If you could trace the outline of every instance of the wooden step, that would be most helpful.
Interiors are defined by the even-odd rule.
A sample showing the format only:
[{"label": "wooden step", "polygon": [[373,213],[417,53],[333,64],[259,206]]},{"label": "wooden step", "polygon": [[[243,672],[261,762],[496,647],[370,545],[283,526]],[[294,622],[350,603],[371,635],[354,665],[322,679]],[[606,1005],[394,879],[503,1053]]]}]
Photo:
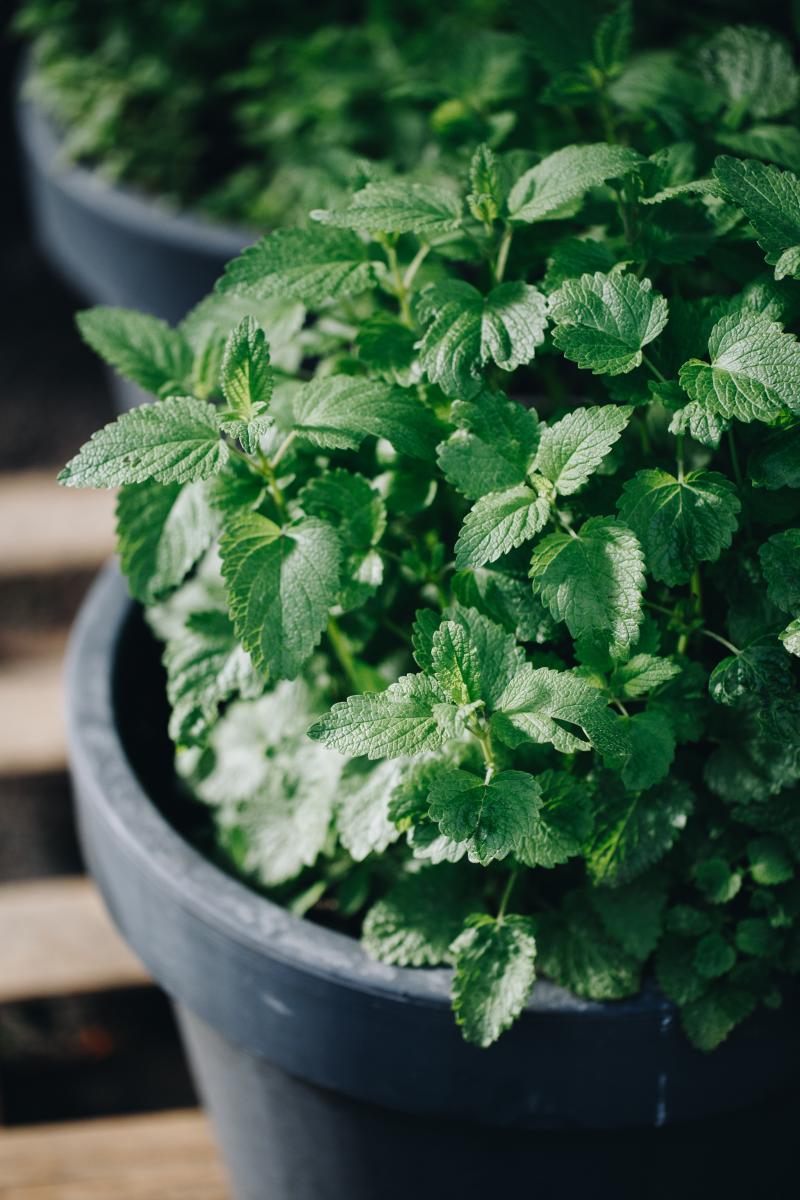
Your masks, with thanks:
[{"label": "wooden step", "polygon": [[64,639],[60,639],[55,649],[43,655],[22,660],[13,660],[0,665],[0,776],[17,775],[27,773],[36,774],[65,768],[67,756],[64,713],[63,660]]},{"label": "wooden step", "polygon": [[108,1119],[0,1131],[0,1200],[228,1200],[229,1196],[205,1116],[197,1112],[176,1111],[153,1115]]},{"label": "wooden step", "polygon": [[148,983],[148,975],[114,929],[93,884],[83,877],[64,877],[0,885],[0,1002],[20,1001],[49,996],[92,992]]},{"label": "wooden step", "polygon": [[84,490],[60,487],[56,481],[57,469],[0,474],[0,577],[42,573],[51,574],[60,570],[99,566],[113,550],[114,509],[115,497],[112,492],[92,489]]}]

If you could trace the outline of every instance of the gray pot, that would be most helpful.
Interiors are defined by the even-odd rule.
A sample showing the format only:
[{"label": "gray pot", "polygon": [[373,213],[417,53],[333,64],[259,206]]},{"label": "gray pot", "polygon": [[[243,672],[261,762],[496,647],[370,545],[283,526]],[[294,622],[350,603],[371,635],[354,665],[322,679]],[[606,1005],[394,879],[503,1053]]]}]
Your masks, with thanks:
[{"label": "gray pot", "polygon": [[[371,961],[353,938],[291,915],[211,864],[175,829],[187,812],[196,812],[174,789],[159,653],[114,566],[102,573],[84,605],[72,639],[68,665],[69,741],[81,836],[88,863],[119,929],[175,1003],[195,1075],[214,1122],[238,1200],[419,1200],[530,1193],[533,1181],[558,1187],[560,1196],[649,1197],[646,1181],[663,1183],[665,1142],[654,1151],[652,1132],[631,1133],[629,1126],[653,1127],[753,1105],[799,1077],[800,1037],[791,1016],[778,1013],[745,1024],[713,1055],[691,1049],[678,1027],[672,1006],[651,987],[636,999],[614,1003],[585,1002],[546,982],[539,982],[520,1022],[487,1052],[464,1043],[449,1009],[450,971],[391,968]],[[708,1135],[700,1125],[700,1143],[708,1154]]]},{"label": "gray pot", "polygon": [[[57,131],[37,106],[24,98],[24,82],[17,103],[17,125],[34,237],[40,250],[69,285],[90,302],[142,310],[175,324],[210,291],[227,262],[258,237],[257,233],[209,221],[168,208],[157,200],[123,186],[111,186],[99,173],[66,163]],[[125,409],[148,398],[141,388],[112,376],[112,388],[118,408]]]}]

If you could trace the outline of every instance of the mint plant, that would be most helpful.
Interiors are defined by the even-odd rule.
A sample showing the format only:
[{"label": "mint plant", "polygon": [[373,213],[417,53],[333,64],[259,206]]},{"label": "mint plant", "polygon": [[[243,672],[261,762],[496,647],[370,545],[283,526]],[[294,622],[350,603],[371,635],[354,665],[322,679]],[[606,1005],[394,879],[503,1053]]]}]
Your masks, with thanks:
[{"label": "mint plant", "polygon": [[679,1008],[689,1039],[710,1050],[759,1005],[779,1006],[784,980],[800,966],[798,865],[800,546],[800,177],[790,169],[799,73],[779,35],[738,25],[657,58],[632,52],[629,6],[599,16],[590,46],[559,43],[558,14],[531,29],[533,57],[558,43],[542,102],[559,104],[541,148],[499,154],[483,141],[465,172],[437,185],[399,177],[368,181],[339,206],[314,212],[311,226],[272,232],[230,264],[216,291],[175,328],[132,312],[94,308],[80,317],[82,335],[111,365],[158,397],[96,433],[59,476],[66,486],[119,487],[118,546],[129,584],[163,643],[179,776],[211,813],[225,861],[292,909],[358,929],[368,954],[403,967],[454,966],[454,1014],[468,1040],[486,1047],[516,1019],[542,974],[588,999],[610,1001],[636,993],[650,973]]}]

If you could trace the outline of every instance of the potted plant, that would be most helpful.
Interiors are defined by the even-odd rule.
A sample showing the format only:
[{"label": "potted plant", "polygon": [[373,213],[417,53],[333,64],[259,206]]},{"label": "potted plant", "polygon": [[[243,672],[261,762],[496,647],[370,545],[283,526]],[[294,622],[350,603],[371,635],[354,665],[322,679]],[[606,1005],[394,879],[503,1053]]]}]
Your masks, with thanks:
[{"label": "potted plant", "polygon": [[[508,1186],[530,1181],[540,1161],[530,1130],[664,1124],[754,1103],[797,1077],[799,1040],[789,1001],[798,962],[797,698],[800,351],[797,342],[800,176],[774,162],[791,154],[798,74],[785,41],[761,29],[733,26],[659,58],[632,56],[626,6],[600,21],[586,57],[552,78],[545,97],[561,107],[531,155],[475,148],[467,176],[437,187],[396,177],[370,182],[306,227],[274,231],[230,264],[215,293],[176,330],[141,316],[99,309],[82,316],[82,332],[107,361],[163,398],[101,429],[60,474],[66,486],[119,487],[119,561],[150,634],[113,571],[101,580],[80,621],[70,657],[70,738],[82,835],[91,867],[122,930],[177,1003],[190,1053],[240,1197],[483,1195],[500,1161]],[[274,298],[303,305],[304,327],[285,338],[278,366],[269,355]],[[162,642],[168,714],[152,639]]]},{"label": "potted plant", "polygon": [[[17,113],[37,238],[52,261],[91,302],[139,308],[175,322],[210,289],[227,261],[258,236],[255,231],[297,221],[313,207],[338,200],[381,160],[399,169],[425,161],[430,172],[458,136],[508,135],[501,110],[519,92],[521,41],[508,34],[490,34],[491,6],[464,6],[450,23],[449,36],[462,40],[467,30],[487,47],[485,78],[479,80],[457,61],[434,79],[431,55],[442,34],[441,24],[407,6],[386,6],[364,14],[337,3],[315,7],[316,28],[311,37],[289,10],[279,13],[242,1],[203,0],[180,9],[152,3],[98,5],[82,0],[24,0],[16,26],[31,48]],[[431,128],[425,107],[432,96],[445,105]],[[452,111],[469,85],[470,120]]]}]

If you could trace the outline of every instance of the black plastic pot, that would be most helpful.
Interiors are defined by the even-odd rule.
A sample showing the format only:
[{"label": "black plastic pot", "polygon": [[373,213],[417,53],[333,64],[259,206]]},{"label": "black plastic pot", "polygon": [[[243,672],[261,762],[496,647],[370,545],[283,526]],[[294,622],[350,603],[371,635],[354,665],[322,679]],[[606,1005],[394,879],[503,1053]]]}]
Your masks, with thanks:
[{"label": "black plastic pot", "polygon": [[560,1196],[655,1197],[677,1152],[652,1127],[709,1116],[760,1102],[798,1077],[800,1036],[789,1013],[748,1022],[711,1056],[692,1050],[679,1030],[671,1005],[651,989],[636,999],[612,1004],[584,1002],[542,981],[518,1025],[487,1052],[465,1044],[449,1012],[449,971],[392,968],[370,961],[355,940],[283,910],[215,867],[177,829],[195,806],[179,798],[173,779],[158,651],[113,566],[96,583],[78,620],[69,655],[69,740],[81,835],[87,860],[120,930],[175,1002],[194,1071],[216,1128],[238,1200],[400,1200],[532,1193],[534,1185],[557,1184]]},{"label": "black plastic pot", "polygon": [[[34,103],[24,99],[24,83],[17,104],[17,122],[34,236],[41,251],[71,287],[93,304],[115,305],[145,311],[175,324],[210,291],[226,264],[259,234],[172,210],[155,199],[122,186],[112,186],[97,173],[65,161],[57,130]],[[113,390],[118,408],[127,408],[148,397],[140,388],[114,377]]]}]

